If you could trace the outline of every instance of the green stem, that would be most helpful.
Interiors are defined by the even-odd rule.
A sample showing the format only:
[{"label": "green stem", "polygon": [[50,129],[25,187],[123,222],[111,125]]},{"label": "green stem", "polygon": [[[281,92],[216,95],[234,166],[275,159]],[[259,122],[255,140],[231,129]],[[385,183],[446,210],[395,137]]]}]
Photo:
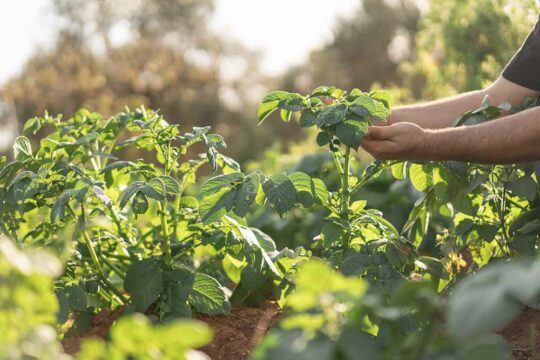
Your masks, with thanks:
[{"label": "green stem", "polygon": [[[91,240],[85,228],[83,231],[83,237],[87,247],[92,259],[92,261],[98,272],[102,282],[106,285],[106,287],[116,295],[120,301],[122,305],[126,303],[126,299],[115,286],[111,283],[109,281],[105,275],[105,273],[94,248]],[[85,217],[84,206],[81,206],[81,217],[83,222],[83,226],[85,226]]]},{"label": "green stem", "polygon": [[113,207],[114,206],[110,205],[109,208],[111,215],[120,235],[124,240],[127,243],[132,244],[131,240],[129,238],[126,233],[122,230],[121,222],[116,211]]},{"label": "green stem", "polygon": [[102,258],[102,259],[105,264],[115,273],[122,279],[125,280],[126,275],[125,272],[124,272],[116,266],[105,257]]},{"label": "green stem", "polygon": [[342,218],[347,219],[348,215],[350,196],[349,179],[350,173],[349,169],[350,165],[350,147],[347,147],[344,156],[344,164],[341,175],[342,195],[341,210],[341,214]]},{"label": "green stem", "polygon": [[163,203],[159,202],[159,207],[161,222],[162,229],[163,233],[165,249],[165,259],[166,265],[170,268],[172,268],[172,259],[171,244],[169,235],[168,230],[168,225],[165,211],[166,207],[166,202],[164,207]]}]

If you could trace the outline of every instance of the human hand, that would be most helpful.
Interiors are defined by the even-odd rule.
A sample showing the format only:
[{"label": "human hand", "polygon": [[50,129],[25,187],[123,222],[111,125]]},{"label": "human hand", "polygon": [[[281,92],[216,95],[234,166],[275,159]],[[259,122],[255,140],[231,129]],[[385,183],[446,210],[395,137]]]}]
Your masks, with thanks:
[{"label": "human hand", "polygon": [[379,160],[419,160],[426,156],[426,140],[427,132],[416,124],[404,122],[400,122],[385,126],[371,126],[363,140],[361,146],[363,148],[374,157]]}]

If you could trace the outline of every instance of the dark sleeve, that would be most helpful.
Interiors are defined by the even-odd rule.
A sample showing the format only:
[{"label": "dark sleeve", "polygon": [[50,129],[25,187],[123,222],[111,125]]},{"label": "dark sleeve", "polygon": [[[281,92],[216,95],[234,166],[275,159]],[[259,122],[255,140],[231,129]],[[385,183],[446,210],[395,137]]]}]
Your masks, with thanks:
[{"label": "dark sleeve", "polygon": [[522,86],[533,90],[540,91],[540,18],[539,20],[519,50],[514,56],[503,71],[502,75],[505,79]]}]

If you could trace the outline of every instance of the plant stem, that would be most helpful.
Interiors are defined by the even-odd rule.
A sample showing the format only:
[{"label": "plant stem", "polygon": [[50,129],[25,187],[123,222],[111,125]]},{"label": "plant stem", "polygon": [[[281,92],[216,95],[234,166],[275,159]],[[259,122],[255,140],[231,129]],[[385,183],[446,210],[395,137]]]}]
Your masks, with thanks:
[{"label": "plant stem", "polygon": [[344,165],[342,171],[341,177],[342,193],[341,212],[341,216],[343,219],[347,219],[348,215],[350,196],[349,179],[350,173],[349,169],[350,165],[350,147],[347,147],[344,156]]},{"label": "plant stem", "polygon": [[[85,241],[87,247],[92,259],[92,261],[97,270],[102,281],[110,291],[112,291],[119,299],[122,305],[126,303],[126,299],[107,278],[94,248],[91,240],[85,228],[83,231],[83,237]],[[85,226],[85,216],[84,207],[82,204],[81,209],[81,217],[83,222],[83,226]]]},{"label": "plant stem", "polygon": [[166,204],[164,207],[163,203],[159,202],[159,207],[161,222],[162,229],[163,233],[165,248],[165,259],[166,265],[170,268],[172,268],[172,259],[171,244],[169,235],[168,230],[168,225],[165,211],[166,207]]}]

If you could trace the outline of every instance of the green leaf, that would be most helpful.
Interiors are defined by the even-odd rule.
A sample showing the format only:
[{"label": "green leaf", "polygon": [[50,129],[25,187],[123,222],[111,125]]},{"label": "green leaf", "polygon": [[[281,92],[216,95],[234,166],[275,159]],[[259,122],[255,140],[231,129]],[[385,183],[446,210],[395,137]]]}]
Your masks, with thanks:
[{"label": "green leaf", "polygon": [[133,213],[138,214],[145,214],[148,209],[148,200],[145,194],[141,191],[137,192],[133,199],[132,205],[132,209]]},{"label": "green leaf", "polygon": [[409,177],[412,184],[417,190],[423,192],[427,192],[433,185],[433,170],[431,166],[426,164],[411,164],[409,171]]},{"label": "green leaf", "polygon": [[14,158],[18,161],[23,161],[27,159],[32,157],[32,149],[30,141],[27,137],[23,136],[18,136],[15,140],[13,147]]},{"label": "green leaf", "polygon": [[259,119],[259,125],[274,111],[278,108],[278,105],[281,100],[287,97],[288,93],[284,91],[275,91],[266,95],[263,99],[261,103],[258,108],[257,115],[258,121]]},{"label": "green leaf", "polygon": [[66,297],[70,307],[77,311],[86,311],[87,305],[86,293],[84,287],[80,285],[72,285],[65,288],[64,291]]},{"label": "green leaf", "polygon": [[310,176],[304,173],[300,172],[294,172],[288,176],[293,183],[297,193],[296,199],[296,203],[298,203],[305,207],[309,207],[313,205],[314,201],[314,196],[313,191],[314,185],[312,180]]},{"label": "green leaf", "polygon": [[305,128],[313,126],[316,124],[317,114],[311,110],[305,110],[307,111],[303,111],[300,117],[300,123],[301,127],[305,127]]},{"label": "green leaf", "polygon": [[312,191],[315,195],[315,198],[318,203],[322,205],[326,205],[328,201],[329,194],[326,186],[324,182],[320,179],[316,178],[312,178],[313,183],[313,187]]},{"label": "green leaf", "polygon": [[237,172],[225,174],[213,177],[205,182],[201,187],[199,191],[197,196],[200,201],[206,196],[212,195],[224,187],[232,187],[237,184],[239,184],[244,180],[245,176],[243,173]]},{"label": "green leaf", "polygon": [[320,127],[333,125],[343,121],[346,118],[348,110],[347,105],[342,104],[335,105],[329,106],[320,111],[317,117],[316,121],[316,125],[320,128]]},{"label": "green leaf", "polygon": [[324,146],[330,143],[331,139],[330,135],[327,133],[323,131],[318,134],[316,138],[316,141],[319,146]]},{"label": "green leaf", "polygon": [[260,175],[257,173],[252,173],[246,177],[239,187],[234,200],[234,208],[233,210],[235,214],[241,217],[247,216],[246,215],[254,201],[255,201],[260,184]]},{"label": "green leaf", "polygon": [[72,193],[72,189],[68,189],[63,192],[57,199],[53,205],[51,211],[50,218],[52,223],[56,222],[56,220],[63,220],[65,217],[65,209],[70,199]]},{"label": "green leaf", "polygon": [[311,96],[311,97],[328,96],[330,95],[330,91],[334,88],[330,88],[326,86],[320,86],[318,87],[312,91]]},{"label": "green leaf", "polygon": [[194,278],[193,286],[188,299],[190,304],[198,311],[205,314],[212,315],[221,314],[230,312],[230,304],[223,289],[217,280],[210,276],[203,273],[195,273]]},{"label": "green leaf", "polygon": [[291,120],[292,112],[288,110],[284,109],[281,109],[280,112],[280,116],[283,122],[289,122]]},{"label": "green leaf", "polygon": [[145,186],[144,182],[140,181],[135,181],[137,182],[132,183],[125,189],[120,198],[120,209],[124,208],[128,201],[140,190]]},{"label": "green leaf", "polygon": [[531,176],[526,175],[508,184],[508,188],[512,193],[512,194],[517,196],[521,198],[524,198],[530,201],[534,201],[536,197],[537,193],[537,184]]},{"label": "green leaf", "polygon": [[163,276],[160,267],[158,263],[152,259],[147,259],[135,262],[134,262],[127,271],[126,278],[124,282],[124,288],[131,296],[131,300],[137,311],[142,312],[146,311],[149,306],[157,300],[161,292]]},{"label": "green leaf", "polygon": [[153,178],[148,181],[140,190],[143,194],[150,198],[160,201],[164,199],[166,195],[166,187],[164,183],[161,178]]},{"label": "green leaf", "polygon": [[170,176],[160,176],[155,179],[158,179],[163,183],[165,187],[166,193],[173,195],[177,195],[178,194],[180,190],[179,185],[176,179],[175,179]]},{"label": "green leaf", "polygon": [[351,147],[355,149],[358,149],[368,129],[368,125],[367,122],[354,119],[347,119],[337,125],[336,130],[336,135],[344,145]]},{"label": "green leaf", "polygon": [[280,215],[281,216],[291,209],[294,205],[296,201],[296,190],[292,181],[286,176],[282,174],[278,174],[266,180],[263,185],[263,189],[267,199]]},{"label": "green leaf", "polygon": [[386,119],[390,115],[390,111],[384,106],[383,102],[379,101],[373,99],[367,95],[363,95],[355,99],[350,106],[351,111],[357,115],[362,116],[370,116],[381,119]]},{"label": "green leaf", "polygon": [[391,110],[393,105],[393,98],[391,93],[386,91],[378,90],[374,90],[369,93],[369,95],[372,99],[377,100],[382,102],[388,110]]},{"label": "green leaf", "polygon": [[332,221],[325,223],[321,230],[321,237],[323,241],[324,246],[327,247],[333,246],[336,243],[340,242],[343,235],[343,230],[341,226]]},{"label": "green leaf", "polygon": [[466,278],[457,285],[449,301],[448,326],[451,334],[461,339],[466,339],[481,334],[488,334],[502,327],[517,315],[524,305],[540,295],[540,284],[537,280],[540,276],[540,261],[531,264],[514,262],[501,262],[486,266],[474,276]]},{"label": "green leaf", "polygon": [[214,193],[203,197],[200,201],[199,208],[199,213],[203,222],[208,223],[218,221],[223,216],[233,209],[238,191],[237,189],[222,188]]},{"label": "green leaf", "polygon": [[295,93],[289,93],[286,97],[279,101],[278,106],[282,109],[292,112],[297,112],[305,109],[308,105],[307,101],[302,95]]}]

